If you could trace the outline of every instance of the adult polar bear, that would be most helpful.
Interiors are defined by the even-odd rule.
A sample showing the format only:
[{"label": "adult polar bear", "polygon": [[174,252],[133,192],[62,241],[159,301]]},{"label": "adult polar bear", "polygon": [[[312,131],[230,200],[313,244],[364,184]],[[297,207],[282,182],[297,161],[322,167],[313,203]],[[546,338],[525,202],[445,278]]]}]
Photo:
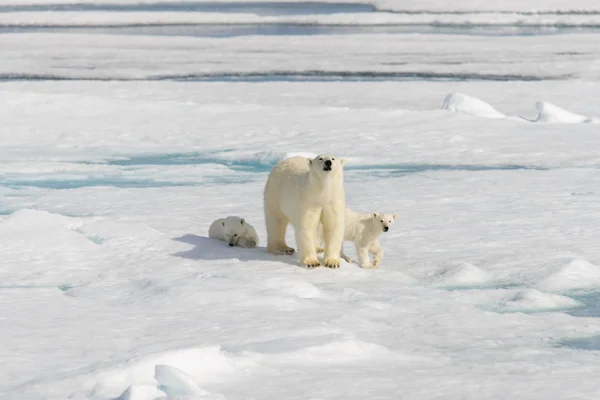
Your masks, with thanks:
[{"label": "adult polar bear", "polygon": [[323,224],[323,238],[325,243],[324,266],[331,268],[339,268],[345,222],[345,194],[343,182],[343,160],[328,154],[321,154],[312,159],[299,156],[291,157],[278,162],[272,169],[268,177],[264,192],[264,207],[268,241],[267,251],[274,254],[293,254],[295,250],[287,245],[285,239],[287,224],[291,223],[294,227],[300,262],[308,268],[313,268],[321,265],[316,253],[318,224]]}]

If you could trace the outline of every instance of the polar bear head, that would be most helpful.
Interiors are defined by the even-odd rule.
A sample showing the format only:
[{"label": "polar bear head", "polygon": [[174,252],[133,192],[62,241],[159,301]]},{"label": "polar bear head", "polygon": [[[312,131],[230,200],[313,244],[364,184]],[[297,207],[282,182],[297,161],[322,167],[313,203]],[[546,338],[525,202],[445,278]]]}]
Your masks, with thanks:
[{"label": "polar bear head", "polygon": [[387,232],[395,222],[396,214],[377,213],[373,213],[373,220],[378,227],[384,232]]},{"label": "polar bear head", "polygon": [[236,245],[241,237],[245,235],[246,231],[245,220],[242,218],[233,216],[229,216],[222,221],[223,231],[225,237],[225,241],[232,247]]},{"label": "polar bear head", "polygon": [[317,176],[322,177],[326,177],[330,175],[337,175],[342,172],[344,163],[344,159],[335,157],[329,154],[321,154],[312,159],[308,159],[311,169]]}]

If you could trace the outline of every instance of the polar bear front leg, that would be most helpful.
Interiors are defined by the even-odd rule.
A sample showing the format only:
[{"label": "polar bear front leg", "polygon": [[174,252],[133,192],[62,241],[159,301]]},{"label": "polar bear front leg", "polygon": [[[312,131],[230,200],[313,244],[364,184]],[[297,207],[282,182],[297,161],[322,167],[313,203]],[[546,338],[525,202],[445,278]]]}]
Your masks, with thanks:
[{"label": "polar bear front leg", "polygon": [[314,268],[320,266],[321,264],[317,257],[316,248],[317,230],[321,215],[321,209],[307,209],[301,217],[301,221],[296,230],[296,240],[299,252],[300,262],[308,268]]},{"label": "polar bear front leg", "polygon": [[373,262],[373,266],[377,267],[381,264],[383,257],[383,251],[378,239],[376,239],[370,244],[369,248],[369,252],[374,255]]},{"label": "polar bear front leg", "polygon": [[329,268],[339,268],[341,262],[340,257],[341,254],[345,228],[344,224],[345,206],[342,205],[341,207],[329,206],[324,207],[321,219],[323,226],[323,233],[325,245],[324,260],[325,266]]},{"label": "polar bear front leg", "polygon": [[238,240],[238,245],[245,248],[255,248],[256,246],[257,245],[255,240],[250,238],[242,237]]},{"label": "polar bear front leg", "polygon": [[373,266],[370,261],[369,256],[369,246],[367,243],[366,245],[358,242],[355,243],[356,249],[356,251],[359,264],[362,268],[373,268]]}]

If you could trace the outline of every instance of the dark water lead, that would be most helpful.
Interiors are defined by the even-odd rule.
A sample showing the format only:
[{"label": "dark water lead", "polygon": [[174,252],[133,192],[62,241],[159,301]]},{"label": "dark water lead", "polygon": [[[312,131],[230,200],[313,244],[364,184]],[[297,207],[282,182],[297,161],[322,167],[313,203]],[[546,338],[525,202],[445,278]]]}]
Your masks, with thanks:
[{"label": "dark water lead", "polygon": [[210,73],[158,75],[135,78],[129,78],[116,76],[110,77],[105,76],[97,77],[93,75],[76,77],[67,75],[15,73],[0,73],[0,81],[95,81],[178,81],[219,82],[336,82],[340,81],[349,82],[413,81],[419,80],[438,81],[525,81],[562,80],[572,78],[568,75],[532,75],[510,74],[480,73],[454,73],[413,71],[391,72],[369,71],[332,71],[309,70],[305,71],[280,71],[236,73]]},{"label": "dark water lead", "polygon": [[148,4],[135,3],[131,4],[118,4],[108,1],[91,4],[78,3],[66,4],[44,4],[22,5],[0,5],[0,12],[53,11],[79,11],[144,12],[197,12],[220,13],[248,13],[267,16],[286,15],[317,15],[341,13],[355,13],[376,12],[375,6],[368,4],[334,3],[320,2],[299,2],[295,3],[281,2],[262,2],[258,1],[240,2],[187,2],[175,3],[160,2]]}]

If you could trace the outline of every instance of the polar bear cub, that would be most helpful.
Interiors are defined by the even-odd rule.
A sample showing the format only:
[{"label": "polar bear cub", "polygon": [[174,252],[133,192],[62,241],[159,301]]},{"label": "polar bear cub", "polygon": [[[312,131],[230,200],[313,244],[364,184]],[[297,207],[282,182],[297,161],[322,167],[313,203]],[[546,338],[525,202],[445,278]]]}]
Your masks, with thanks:
[{"label": "polar bear cub", "polygon": [[[394,223],[396,218],[396,214],[376,213],[361,213],[355,212],[347,208],[345,214],[345,218],[344,241],[354,241],[359,264],[363,268],[371,268],[378,267],[381,263],[383,259],[383,250],[379,242],[379,236],[384,232],[388,232],[391,227]],[[342,247],[341,254],[341,258],[350,263],[351,259],[344,254]],[[371,264],[368,253],[373,254],[373,263]],[[317,251],[322,250],[318,247]]]},{"label": "polar bear cub", "polygon": [[259,239],[254,227],[242,218],[235,216],[228,216],[228,217],[215,220],[211,225],[209,229],[209,237],[215,239],[225,241],[232,247],[236,245],[247,248],[254,248],[259,244]]},{"label": "polar bear cub", "polygon": [[308,268],[314,268],[321,264],[316,254],[318,225],[323,224],[324,250],[324,266],[331,268],[338,268],[340,264],[340,257],[344,231],[345,205],[344,177],[343,170],[344,160],[328,154],[321,154],[312,159],[299,156],[291,157],[278,162],[271,170],[264,189],[264,209],[268,240],[267,251],[274,254],[294,254],[294,249],[288,246],[285,240],[287,226],[290,222],[294,228],[301,263]]}]

